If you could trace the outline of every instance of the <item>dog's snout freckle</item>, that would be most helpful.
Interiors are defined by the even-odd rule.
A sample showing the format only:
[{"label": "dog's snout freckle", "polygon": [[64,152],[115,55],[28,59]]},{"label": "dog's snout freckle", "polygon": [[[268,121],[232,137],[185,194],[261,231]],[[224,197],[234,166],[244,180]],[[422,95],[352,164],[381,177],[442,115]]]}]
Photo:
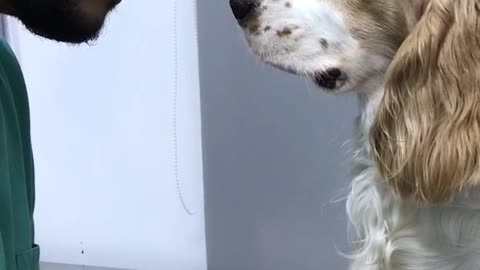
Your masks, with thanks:
[{"label": "dog's snout freckle", "polygon": [[323,49],[328,49],[329,46],[328,41],[324,38],[322,38],[319,40],[321,45]]},{"label": "dog's snout freckle", "polygon": [[290,28],[286,27],[282,30],[277,31],[277,36],[280,37],[284,37],[288,36],[292,34],[292,30]]},{"label": "dog's snout freckle", "polygon": [[260,34],[259,31],[260,28],[261,30],[261,26],[259,21],[257,20],[253,20],[255,21],[250,22],[248,26],[248,29],[251,34],[256,35]]},{"label": "dog's snout freckle", "polygon": [[293,5],[289,2],[286,2],[285,5],[286,8],[291,8],[292,6]]}]

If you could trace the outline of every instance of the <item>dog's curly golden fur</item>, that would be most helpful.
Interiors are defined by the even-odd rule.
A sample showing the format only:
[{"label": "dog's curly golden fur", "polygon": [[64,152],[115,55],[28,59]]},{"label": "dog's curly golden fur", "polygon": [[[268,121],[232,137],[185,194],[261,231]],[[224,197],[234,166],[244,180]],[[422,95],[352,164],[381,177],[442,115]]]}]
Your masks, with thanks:
[{"label": "dog's curly golden fur", "polygon": [[464,187],[480,184],[480,18],[480,0],[433,0],[428,4],[424,15],[414,30],[400,48],[387,73],[384,97],[380,105],[370,132],[370,142],[380,174],[394,193],[405,199],[413,198],[418,202],[426,204],[446,202]]}]

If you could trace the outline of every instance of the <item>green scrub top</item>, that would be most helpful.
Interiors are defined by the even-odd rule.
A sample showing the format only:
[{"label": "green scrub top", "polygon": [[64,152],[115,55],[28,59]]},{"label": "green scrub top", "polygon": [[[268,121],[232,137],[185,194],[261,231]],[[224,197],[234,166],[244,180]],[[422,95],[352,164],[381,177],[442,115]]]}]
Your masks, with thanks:
[{"label": "green scrub top", "polygon": [[21,69],[11,49],[5,41],[0,40],[0,270],[39,270],[39,248],[34,243],[33,213],[35,196],[34,191],[34,170],[30,134],[29,108],[26,88]]}]

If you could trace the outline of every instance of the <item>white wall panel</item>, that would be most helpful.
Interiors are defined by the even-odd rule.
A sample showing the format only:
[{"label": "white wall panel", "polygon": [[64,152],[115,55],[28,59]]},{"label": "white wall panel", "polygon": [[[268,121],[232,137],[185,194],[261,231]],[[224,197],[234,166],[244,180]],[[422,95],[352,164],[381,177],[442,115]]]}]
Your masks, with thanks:
[{"label": "white wall panel", "polygon": [[204,227],[202,157],[197,44],[196,35],[196,12],[193,0],[137,0],[123,2],[111,16],[101,38],[92,45],[67,46],[33,36],[14,20],[9,20],[9,37],[22,65],[30,95],[33,143],[36,165],[37,193],[36,222],[36,238],[42,249],[42,261],[144,270],[206,270],[206,254]]}]

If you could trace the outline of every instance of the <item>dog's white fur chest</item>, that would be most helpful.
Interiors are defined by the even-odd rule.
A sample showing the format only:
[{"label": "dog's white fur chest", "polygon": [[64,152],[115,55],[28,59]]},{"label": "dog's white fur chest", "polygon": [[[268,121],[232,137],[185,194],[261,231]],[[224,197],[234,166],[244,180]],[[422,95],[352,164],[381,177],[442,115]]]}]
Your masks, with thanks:
[{"label": "dog's white fur chest", "polygon": [[385,188],[377,174],[369,149],[368,138],[368,130],[375,114],[376,107],[380,101],[382,90],[368,96],[361,94],[360,99],[362,110],[356,122],[355,150],[353,159],[354,167],[354,176],[347,202],[347,211],[351,224],[351,234],[354,245],[355,251],[350,257],[352,261],[351,270],[468,270],[480,269],[480,193],[475,190],[470,190],[461,194],[452,202],[443,206],[420,208],[414,203],[398,200]]}]

